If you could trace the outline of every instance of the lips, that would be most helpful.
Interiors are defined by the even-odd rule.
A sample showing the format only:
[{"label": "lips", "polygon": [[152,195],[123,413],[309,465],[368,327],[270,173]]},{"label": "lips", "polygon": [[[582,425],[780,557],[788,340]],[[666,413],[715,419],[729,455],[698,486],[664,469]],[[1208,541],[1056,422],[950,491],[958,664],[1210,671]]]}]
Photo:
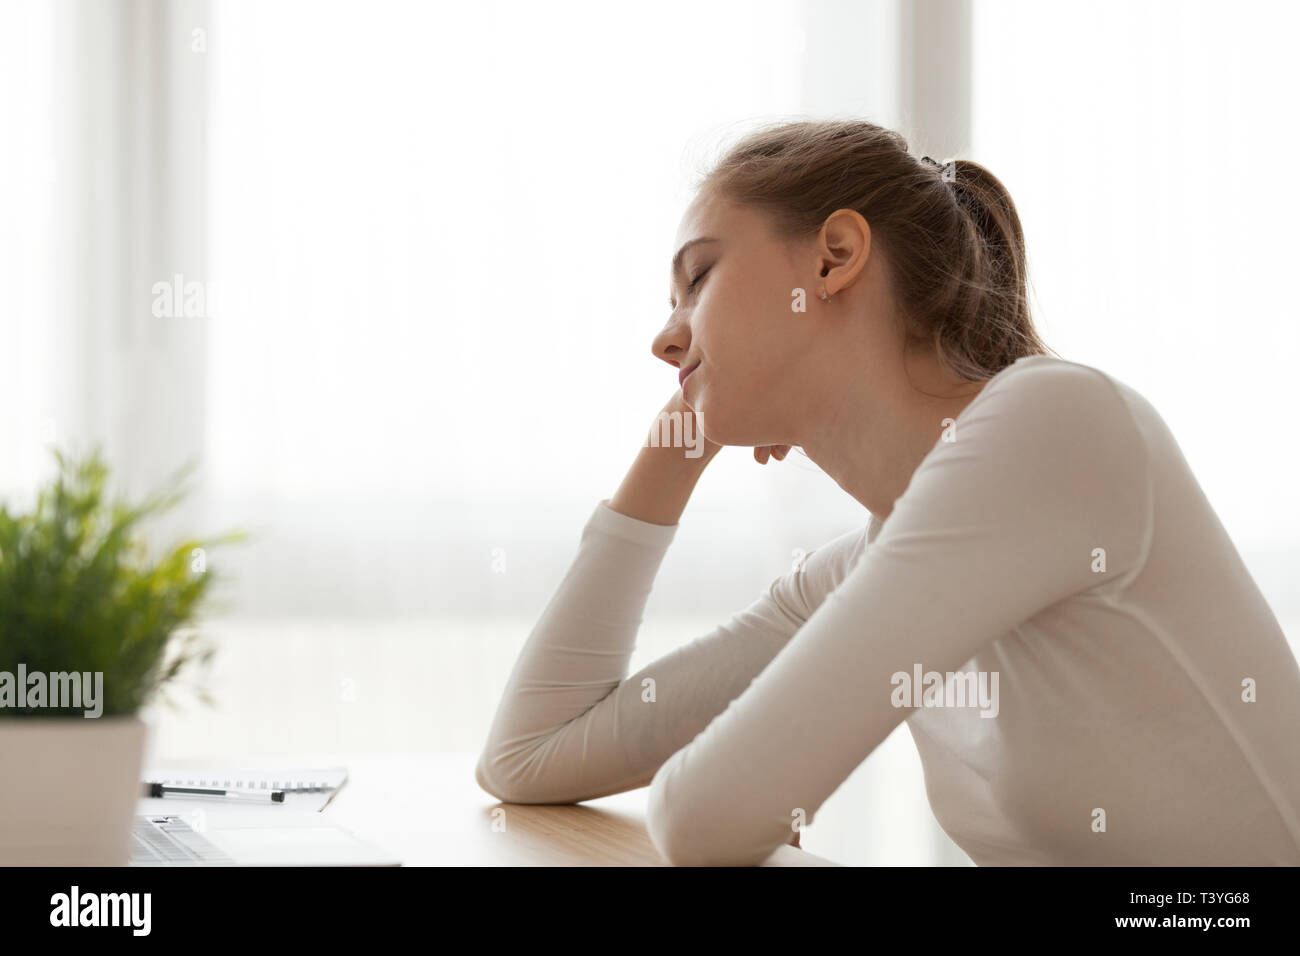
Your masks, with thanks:
[{"label": "lips", "polygon": [[697,362],[688,368],[682,369],[679,373],[679,385],[684,384],[685,379],[701,364]]}]

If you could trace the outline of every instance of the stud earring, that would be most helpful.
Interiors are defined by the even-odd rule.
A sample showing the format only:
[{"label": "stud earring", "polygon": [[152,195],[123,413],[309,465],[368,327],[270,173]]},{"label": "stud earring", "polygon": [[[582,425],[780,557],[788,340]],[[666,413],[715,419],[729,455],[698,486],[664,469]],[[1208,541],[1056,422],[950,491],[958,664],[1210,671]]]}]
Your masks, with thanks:
[{"label": "stud earring", "polygon": [[826,290],[825,291],[824,287],[820,294],[820,299],[824,302],[829,300]]}]

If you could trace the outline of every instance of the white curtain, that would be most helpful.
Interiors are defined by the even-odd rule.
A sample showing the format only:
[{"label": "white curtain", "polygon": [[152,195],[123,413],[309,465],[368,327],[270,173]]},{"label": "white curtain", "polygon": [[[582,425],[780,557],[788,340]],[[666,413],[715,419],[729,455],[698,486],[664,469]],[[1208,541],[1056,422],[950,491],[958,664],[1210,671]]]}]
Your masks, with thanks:
[{"label": "white curtain", "polygon": [[51,391],[46,385],[51,375],[52,352],[51,333],[53,311],[50,296],[57,274],[53,257],[55,152],[53,125],[54,100],[53,77],[54,20],[31,3],[0,5],[0,133],[6,146],[0,152],[0,238],[0,284],[5,300],[0,312],[0,444],[0,494],[7,500],[27,501],[45,463],[44,441],[57,435]]},{"label": "white curtain", "polygon": [[[192,50],[192,25],[205,22],[205,0],[107,0],[102,2],[21,0],[0,7],[0,91],[5,149],[0,153],[4,216],[0,218],[0,285],[6,298],[0,316],[6,374],[0,376],[0,434],[5,452],[0,458],[0,493],[29,500],[38,483],[53,472],[52,445],[80,455],[99,445],[110,465],[114,489],[137,496],[158,486],[186,463],[202,464],[206,362],[204,325],[158,317],[153,311],[154,286],[182,263],[206,272],[206,61]],[[201,498],[193,498],[157,526],[164,531],[196,521],[205,507]]]},{"label": "white curtain", "polygon": [[[431,5],[423,3],[219,5],[214,11],[212,274],[222,304],[210,322],[208,465],[218,517],[256,523],[261,541],[241,558],[239,610],[249,615],[536,613],[564,570],[583,522],[597,501],[613,492],[655,414],[676,387],[675,371],[650,355],[650,342],[667,317],[667,272],[691,174],[704,168],[711,148],[755,119],[799,113],[815,83],[837,110],[877,114],[892,107],[886,6],[768,1],[613,8],[603,3]],[[803,460],[763,471],[736,451],[708,475],[657,599],[657,609],[716,614],[740,607],[801,548],[863,520],[861,510]],[[721,562],[707,542],[720,534],[734,542]],[[504,560],[509,588],[492,572]]]}]

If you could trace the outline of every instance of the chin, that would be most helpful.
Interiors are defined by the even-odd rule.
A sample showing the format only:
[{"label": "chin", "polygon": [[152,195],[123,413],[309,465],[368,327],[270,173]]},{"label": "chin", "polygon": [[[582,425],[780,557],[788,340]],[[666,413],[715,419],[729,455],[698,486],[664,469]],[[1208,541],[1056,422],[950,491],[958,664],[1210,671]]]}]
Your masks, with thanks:
[{"label": "chin", "polygon": [[722,446],[753,446],[763,443],[751,440],[755,431],[752,427],[753,423],[728,417],[724,412],[720,412],[713,406],[707,406],[701,409],[693,407],[697,430],[709,441]]},{"label": "chin", "polygon": [[726,443],[714,434],[715,430],[711,424],[711,419],[696,405],[686,403],[693,413],[696,431],[706,439],[717,444],[725,445]]}]

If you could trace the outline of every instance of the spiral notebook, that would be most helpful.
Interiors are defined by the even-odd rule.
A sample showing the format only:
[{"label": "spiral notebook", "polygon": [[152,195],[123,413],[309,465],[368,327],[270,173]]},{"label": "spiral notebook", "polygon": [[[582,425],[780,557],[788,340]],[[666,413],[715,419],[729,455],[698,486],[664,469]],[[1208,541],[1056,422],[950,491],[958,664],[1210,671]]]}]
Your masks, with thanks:
[{"label": "spiral notebook", "polygon": [[200,768],[182,769],[153,767],[145,770],[143,778],[145,782],[162,784],[166,786],[248,790],[283,790],[286,794],[286,802],[300,808],[323,809],[347,780],[347,770],[343,768],[273,770],[236,766],[212,765]]}]

